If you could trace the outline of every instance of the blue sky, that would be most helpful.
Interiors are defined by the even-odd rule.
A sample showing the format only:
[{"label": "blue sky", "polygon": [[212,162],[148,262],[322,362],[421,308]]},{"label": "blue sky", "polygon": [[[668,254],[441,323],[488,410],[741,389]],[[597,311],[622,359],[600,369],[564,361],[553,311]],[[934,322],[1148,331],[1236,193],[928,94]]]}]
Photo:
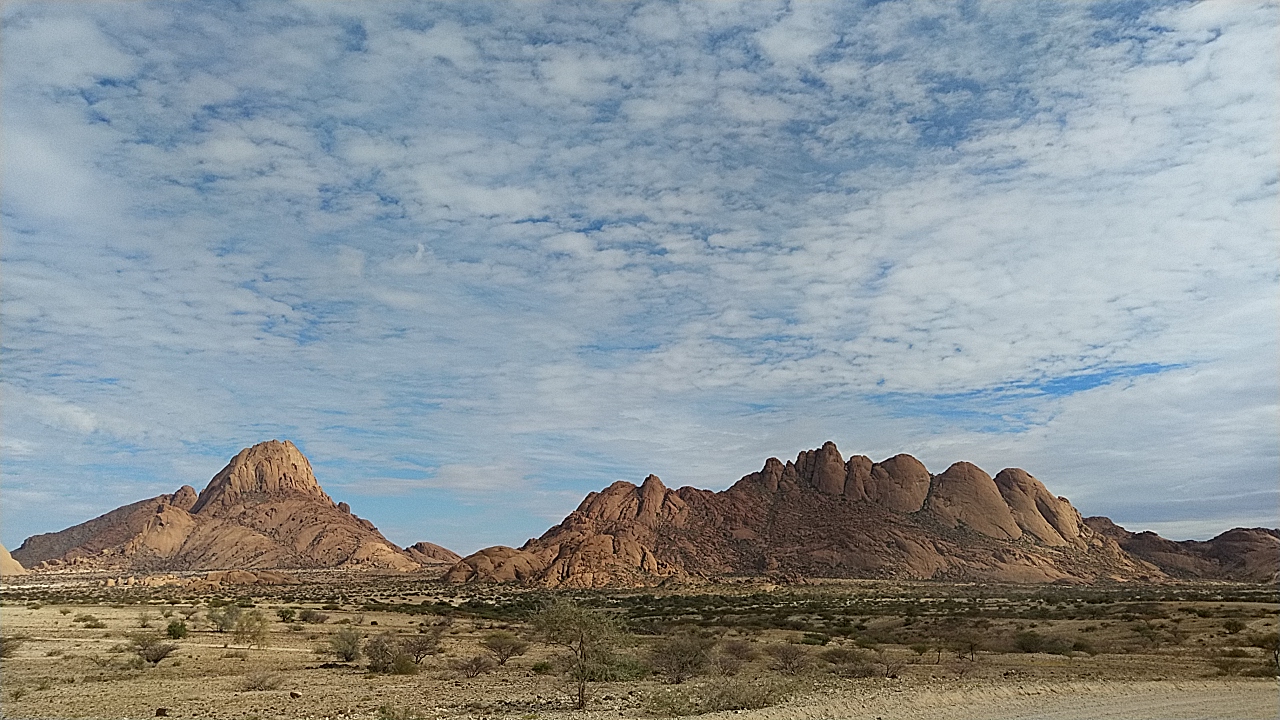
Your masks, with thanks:
[{"label": "blue sky", "polygon": [[1205,537],[1235,525],[1276,525],[1280,509],[1277,206],[1277,5],[1273,3],[330,3],[10,3],[3,6],[0,340],[0,492],[5,546],[188,483],[199,488],[242,446],[289,437],[308,454],[324,487],[401,544],[427,539],[463,551],[537,535],[605,483],[657,473],[670,484],[723,488],[773,455],[787,458],[827,440],[875,459],[910,451],[936,472],[963,458],[989,470],[1022,466],[1083,510],[1176,538]]}]

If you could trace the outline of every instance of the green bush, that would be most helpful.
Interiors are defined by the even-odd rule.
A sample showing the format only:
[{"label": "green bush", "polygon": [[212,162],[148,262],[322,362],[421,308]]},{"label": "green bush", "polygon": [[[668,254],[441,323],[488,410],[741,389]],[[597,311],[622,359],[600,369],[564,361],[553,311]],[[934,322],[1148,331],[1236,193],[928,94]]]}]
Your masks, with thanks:
[{"label": "green bush", "polygon": [[188,628],[185,622],[177,620],[172,620],[166,627],[166,633],[169,638],[175,640],[184,638],[188,636]]},{"label": "green bush", "polygon": [[344,662],[352,662],[358,659],[362,653],[361,644],[363,637],[359,631],[347,625],[341,628],[328,639],[328,651],[338,659]]},{"label": "green bush", "polygon": [[648,662],[654,671],[664,676],[669,683],[678,684],[698,675],[706,668],[711,659],[711,649],[714,644],[713,640],[691,635],[679,635],[672,637],[660,639],[648,649]]}]

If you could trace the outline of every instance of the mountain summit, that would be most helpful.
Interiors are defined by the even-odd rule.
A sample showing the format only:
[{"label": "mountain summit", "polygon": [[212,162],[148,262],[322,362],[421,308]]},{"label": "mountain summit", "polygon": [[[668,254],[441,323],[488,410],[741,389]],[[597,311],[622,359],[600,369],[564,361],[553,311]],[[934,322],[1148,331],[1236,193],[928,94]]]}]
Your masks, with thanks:
[{"label": "mountain summit", "polygon": [[191,486],[183,486],[174,493],[136,502],[62,531],[30,537],[12,555],[26,567],[73,567],[137,571],[302,568],[383,568],[399,570],[416,570],[420,564],[384,537],[369,521],[354,516],[345,502],[336,504],[321,488],[308,461],[293,443],[270,440],[242,450],[197,494]]}]

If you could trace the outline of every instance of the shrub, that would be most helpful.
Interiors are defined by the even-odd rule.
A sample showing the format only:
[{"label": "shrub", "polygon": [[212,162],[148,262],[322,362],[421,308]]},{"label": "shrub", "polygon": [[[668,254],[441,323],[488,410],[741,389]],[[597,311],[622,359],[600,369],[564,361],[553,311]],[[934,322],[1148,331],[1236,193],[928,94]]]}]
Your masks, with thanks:
[{"label": "shrub", "polygon": [[294,609],[290,608],[282,608],[277,610],[277,616],[279,617],[280,621],[287,624],[292,622],[296,614]]},{"label": "shrub", "polygon": [[175,640],[184,638],[188,636],[188,627],[184,621],[174,620],[169,622],[166,628],[166,633],[169,638]]},{"label": "shrub", "polygon": [[234,637],[236,642],[250,646],[265,647],[268,638],[269,622],[262,610],[254,609],[238,615],[234,628]]},{"label": "shrub", "polygon": [[553,664],[547,661],[540,661],[535,663],[531,666],[531,670],[538,675],[545,675],[552,674],[555,670]]},{"label": "shrub", "polygon": [[786,643],[779,643],[767,647],[766,651],[773,659],[773,667],[776,671],[788,675],[800,675],[812,666],[812,654],[802,645]]},{"label": "shrub", "polygon": [[153,616],[150,612],[144,611],[139,613],[137,617],[138,627],[143,628],[150,628]]},{"label": "shrub", "polygon": [[[403,668],[405,664],[413,665],[416,672],[416,663],[404,650],[401,642],[393,635],[389,633],[383,633],[367,640],[364,645],[363,653],[369,661],[369,668],[371,672],[383,673],[392,672],[398,666]],[[401,672],[397,674],[411,674],[405,672]]]},{"label": "shrub", "polygon": [[136,634],[130,637],[129,649],[141,660],[154,666],[179,648],[176,644],[162,642],[159,635],[149,634]]},{"label": "shrub", "polygon": [[455,661],[451,665],[452,668],[466,678],[474,678],[482,674],[490,671],[496,667],[494,661],[485,655],[477,655],[472,657]]},{"label": "shrub", "polygon": [[305,623],[314,624],[324,624],[329,618],[329,616],[313,609],[308,608],[300,611],[298,615],[298,619]]},{"label": "shrub", "polygon": [[245,676],[241,684],[242,691],[267,691],[279,689],[282,684],[283,680],[280,675],[267,671],[255,671]]},{"label": "shrub", "polygon": [[237,605],[229,605],[224,607],[209,610],[206,614],[208,620],[214,628],[216,632],[222,633],[234,630],[236,626],[242,611]]},{"label": "shrub", "polygon": [[328,639],[328,651],[343,662],[353,662],[361,656],[361,642],[363,638],[362,634],[354,628],[347,626],[341,628]]},{"label": "shrub", "polygon": [[1234,618],[1226,620],[1223,624],[1223,629],[1229,634],[1236,634],[1243,630],[1248,626],[1242,621]]},{"label": "shrub", "polygon": [[503,666],[510,658],[524,655],[528,651],[529,643],[521,639],[509,631],[500,630],[486,634],[481,641],[482,647],[491,654],[499,666]]},{"label": "shrub", "polygon": [[665,676],[669,683],[679,684],[703,671],[710,661],[710,651],[714,641],[689,635],[680,635],[659,640],[650,647],[648,654],[649,662],[654,671]]},{"label": "shrub", "polygon": [[412,675],[419,673],[419,668],[416,662],[407,654],[401,653],[394,658],[388,672],[394,675]]},{"label": "shrub", "polygon": [[825,650],[820,653],[821,658],[832,665],[832,672],[845,677],[873,677],[883,673],[873,664],[869,651],[860,648],[840,647],[833,647]]}]

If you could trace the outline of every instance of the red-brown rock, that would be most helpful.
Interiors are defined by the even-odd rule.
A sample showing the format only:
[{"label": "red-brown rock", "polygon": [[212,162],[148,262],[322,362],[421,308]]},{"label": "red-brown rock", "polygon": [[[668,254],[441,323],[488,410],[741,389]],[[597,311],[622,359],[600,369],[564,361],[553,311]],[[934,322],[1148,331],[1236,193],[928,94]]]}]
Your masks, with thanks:
[{"label": "red-brown rock", "polygon": [[[832,442],[799,454],[794,463],[768,458],[760,471],[745,476],[727,490],[718,493],[687,487],[672,491],[653,475],[640,486],[621,481],[586,497],[577,509],[559,524],[517,549],[496,546],[464,558],[446,576],[447,580],[517,582],[554,587],[640,586],[724,576],[932,578],[1026,582],[1084,582],[1101,578],[1158,579],[1164,576],[1155,568],[1131,559],[1111,540],[1082,526],[1079,545],[1047,544],[1023,533],[993,480],[973,465],[959,464],[937,478],[930,496],[931,476],[920,462],[904,454],[877,464],[860,455],[844,461]],[[1036,488],[1015,477],[1017,487]],[[920,512],[928,496],[929,512]]]},{"label": "red-brown rock", "polygon": [[174,493],[131,504],[63,531],[31,537],[13,554],[29,565],[62,566],[149,572],[181,570],[259,570],[277,568],[380,568],[412,571],[420,566],[380,534],[372,524],[341,509],[322,491],[305,456],[290,442],[267,441],[241,451],[198,495],[187,485]]}]

